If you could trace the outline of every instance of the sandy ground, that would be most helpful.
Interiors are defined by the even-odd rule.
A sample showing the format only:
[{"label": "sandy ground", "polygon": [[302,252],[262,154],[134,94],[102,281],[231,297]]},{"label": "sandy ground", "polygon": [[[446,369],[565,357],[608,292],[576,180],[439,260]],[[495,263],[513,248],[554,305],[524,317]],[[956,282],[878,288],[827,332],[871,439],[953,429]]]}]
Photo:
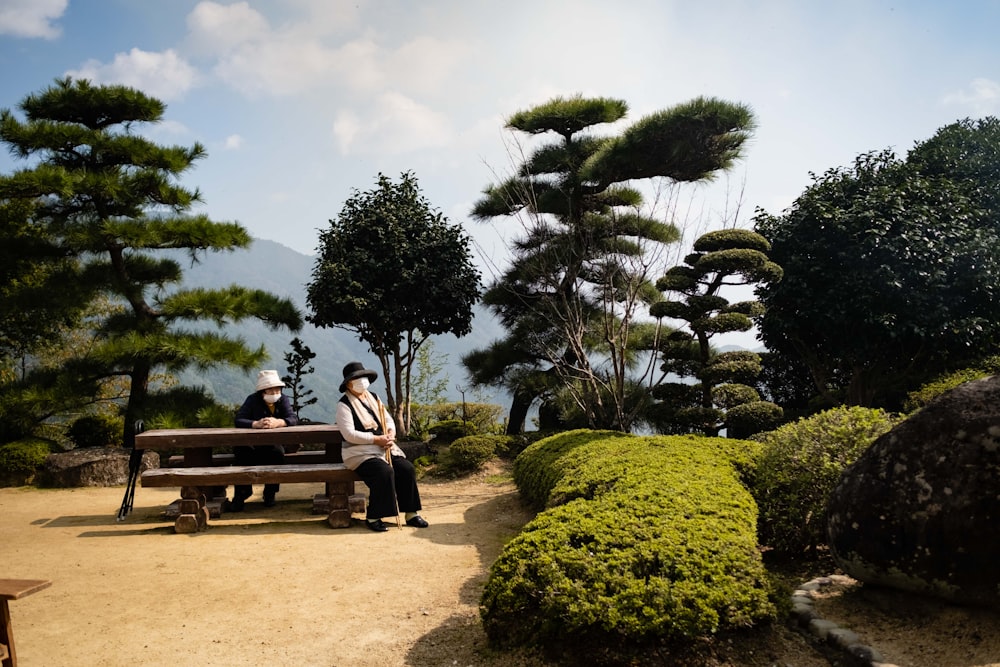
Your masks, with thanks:
[{"label": "sandy ground", "polygon": [[502,546],[530,517],[520,506],[512,486],[492,484],[483,479],[472,483],[422,483],[424,515],[432,524],[426,529],[403,528],[376,535],[362,526],[334,530],[310,511],[312,495],[322,491],[321,485],[284,485],[275,508],[263,508],[258,487],[245,512],[213,520],[207,531],[191,535],[173,534],[172,523],[161,518],[162,509],[177,497],[177,490],[137,488],[134,511],[123,523],[115,521],[124,488],[0,489],[0,577],[53,580],[51,588],[10,603],[19,662],[24,666],[215,665],[298,665],[351,666],[511,664],[498,656],[481,655],[486,641],[478,622],[478,600],[487,571]]},{"label": "sandy ground", "polygon": [[[311,499],[321,485],[284,485],[275,508],[262,508],[259,487],[244,513],[225,515],[200,534],[178,535],[160,514],[178,493],[170,489],[137,489],[134,512],[122,523],[115,518],[124,488],[33,489],[0,487],[0,577],[53,580],[52,587],[10,604],[20,664],[26,667],[161,665],[169,667],[263,665],[346,667],[546,667],[552,664],[530,653],[498,654],[488,649],[478,616],[478,601],[491,564],[503,546],[531,516],[519,503],[514,486],[487,473],[471,479],[446,482],[428,479],[420,483],[428,529],[398,528],[376,535],[359,524],[347,529],[331,529],[321,516],[311,514]],[[836,590],[817,603],[817,609],[855,632],[882,652],[886,662],[906,667],[977,667],[1000,664],[1000,616],[861,596],[858,591]],[[726,641],[713,658],[687,663],[717,667],[822,667],[832,664],[800,635],[780,624],[745,643]]]}]

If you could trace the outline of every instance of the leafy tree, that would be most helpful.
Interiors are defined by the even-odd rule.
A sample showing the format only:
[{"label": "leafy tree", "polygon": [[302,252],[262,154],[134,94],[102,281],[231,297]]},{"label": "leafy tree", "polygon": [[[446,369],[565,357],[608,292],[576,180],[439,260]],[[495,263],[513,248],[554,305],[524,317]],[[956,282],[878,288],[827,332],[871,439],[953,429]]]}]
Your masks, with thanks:
[{"label": "leafy tree", "polygon": [[402,173],[398,184],[380,173],[375,188],[365,192],[355,190],[329,228],[321,231],[319,252],[307,290],[307,301],[312,313],[308,319],[319,327],[339,327],[356,333],[379,359],[386,382],[387,401],[401,433],[408,434],[410,421],[411,371],[420,347],[430,336],[448,333],[461,337],[471,332],[472,308],[481,295],[480,274],[471,261],[470,238],[440,213],[432,210],[412,173]]},{"label": "leafy tree", "polygon": [[639,180],[664,178],[676,182],[707,180],[740,157],[743,144],[754,127],[749,108],[703,97],[640,119],[614,136],[598,136],[593,128],[625,119],[627,103],[612,98],[557,98],[509,117],[507,127],[528,135],[544,135],[553,139],[532,150],[509,180],[488,187],[472,213],[478,220],[516,216],[524,225],[525,235],[514,242],[512,265],[491,286],[483,298],[508,332],[508,339],[463,360],[478,382],[508,385],[515,397],[508,428],[517,428],[527,407],[543,391],[566,419],[578,419],[590,427],[629,430],[646,408],[650,387],[659,381],[652,356],[661,332],[655,324],[643,323],[638,316],[661,298],[652,281],[662,270],[664,246],[680,239],[676,226],[645,214],[642,194],[628,183]]},{"label": "leafy tree", "polygon": [[301,417],[300,410],[317,402],[318,398],[314,396],[307,398],[314,393],[311,389],[306,389],[302,381],[303,376],[314,372],[315,368],[309,364],[317,355],[296,336],[291,342],[292,351],[285,354],[284,359],[287,365],[288,375],[281,377],[282,381],[290,386],[292,394],[292,408],[296,415]]},{"label": "leafy tree", "polygon": [[717,436],[724,427],[730,437],[745,437],[773,427],[780,420],[781,410],[772,403],[765,402],[751,385],[761,372],[760,356],[748,351],[716,352],[711,345],[711,338],[719,334],[751,330],[754,316],[760,316],[763,309],[757,300],[731,303],[719,293],[725,287],[772,283],[781,279],[781,267],[768,259],[769,243],[758,234],[740,228],[708,232],[695,241],[692,253],[685,258],[685,264],[671,268],[657,283],[657,289],[679,295],[679,299],[663,300],[650,308],[652,316],[683,321],[687,329],[673,332],[662,345],[663,370],[685,378],[695,378],[695,383],[671,382],[653,387],[653,396],[662,401],[651,409],[651,421],[664,433],[699,432],[707,436]]},{"label": "leafy tree", "polygon": [[[179,263],[155,251],[184,249],[194,262],[204,253],[246,248],[252,240],[246,230],[236,223],[221,223],[188,212],[201,198],[199,191],[182,188],[176,181],[206,154],[198,143],[189,148],[160,146],[135,133],[141,126],[163,120],[164,103],[126,86],[96,86],[87,81],[65,78],[39,93],[26,96],[19,106],[26,120],[19,120],[11,110],[0,111],[0,138],[15,157],[32,160],[30,166],[0,178],[0,203],[20,202],[29,207],[29,224],[38,231],[36,256],[63,256],[69,260],[57,266],[69,289],[89,308],[99,296],[122,306],[94,322],[96,344],[58,369],[44,369],[27,379],[19,404],[31,403],[31,393],[59,383],[93,391],[108,378],[126,378],[130,384],[124,412],[126,442],[131,442],[135,420],[156,413],[156,397],[149,384],[155,368],[173,372],[193,365],[204,368],[225,363],[250,370],[266,356],[264,348],[250,349],[244,341],[213,332],[198,333],[186,327],[207,320],[220,326],[255,316],[272,327],[300,328],[302,317],[291,302],[262,291],[233,286],[219,290],[173,289],[183,278]],[[56,301],[65,295],[47,288],[38,298]],[[3,403],[9,415],[19,402]]]},{"label": "leafy tree", "polygon": [[907,391],[948,370],[960,368],[994,351],[1000,332],[1000,234],[983,199],[974,199],[976,187],[940,175],[926,176],[913,165],[896,159],[890,150],[858,156],[852,169],[832,169],[817,178],[786,212],[776,217],[761,211],[755,217],[756,230],[772,243],[771,258],[785,269],[782,281],[761,287],[757,294],[767,310],[760,322],[761,339],[771,351],[800,358],[808,368],[817,389],[829,404],[841,403],[898,410]]}]

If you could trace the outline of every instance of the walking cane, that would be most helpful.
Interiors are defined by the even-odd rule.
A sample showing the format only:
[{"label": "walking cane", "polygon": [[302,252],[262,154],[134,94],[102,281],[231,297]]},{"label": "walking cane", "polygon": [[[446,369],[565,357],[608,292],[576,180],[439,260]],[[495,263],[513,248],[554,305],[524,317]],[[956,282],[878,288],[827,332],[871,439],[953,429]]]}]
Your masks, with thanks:
[{"label": "walking cane", "polygon": [[[402,529],[398,500],[395,487],[395,476],[390,447],[385,450],[385,458],[392,471],[393,487],[393,495],[396,508],[396,519],[397,527]],[[388,437],[386,415],[384,405],[380,399],[376,396],[376,400],[378,405],[383,433]]]}]

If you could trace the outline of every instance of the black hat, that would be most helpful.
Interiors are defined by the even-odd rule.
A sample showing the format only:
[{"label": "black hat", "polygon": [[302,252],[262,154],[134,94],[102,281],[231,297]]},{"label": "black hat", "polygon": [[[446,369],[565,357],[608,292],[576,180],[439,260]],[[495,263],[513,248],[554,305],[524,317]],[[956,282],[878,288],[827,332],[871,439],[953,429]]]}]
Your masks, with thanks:
[{"label": "black hat", "polygon": [[368,377],[371,382],[377,381],[378,375],[375,371],[369,369],[365,369],[361,362],[353,361],[345,366],[343,370],[344,379],[339,388],[339,392],[345,392],[348,382],[359,377]]}]

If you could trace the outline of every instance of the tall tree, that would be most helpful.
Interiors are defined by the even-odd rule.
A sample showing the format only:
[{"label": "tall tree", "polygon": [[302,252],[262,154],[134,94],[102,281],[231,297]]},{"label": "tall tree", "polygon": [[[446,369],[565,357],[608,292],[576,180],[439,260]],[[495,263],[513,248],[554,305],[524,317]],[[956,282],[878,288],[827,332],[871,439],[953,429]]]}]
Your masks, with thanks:
[{"label": "tall tree", "polygon": [[779,217],[760,211],[755,218],[756,230],[772,243],[771,258],[784,269],[783,281],[761,287],[757,294],[767,309],[759,324],[763,342],[772,352],[799,357],[808,368],[819,392],[829,402],[899,410],[905,393],[944,371],[964,367],[994,351],[1000,337],[1000,233],[986,199],[977,197],[976,190],[993,189],[994,183],[969,184],[965,176],[950,178],[946,167],[931,176],[920,173],[919,164],[897,160],[890,150],[859,155],[852,168],[827,170]]},{"label": "tall tree", "polygon": [[[648,404],[649,389],[661,379],[653,362],[659,329],[640,320],[650,305],[661,298],[652,281],[664,271],[663,247],[680,239],[676,226],[643,213],[643,196],[628,182],[664,178],[677,182],[705,180],[734,163],[754,125],[749,108],[713,99],[700,98],[639,120],[616,135],[599,137],[594,127],[624,120],[628,105],[619,99],[574,97],[555,99],[509,117],[506,127],[526,134],[552,136],[528,155],[511,179],[488,187],[472,214],[482,220],[515,215],[524,225],[525,235],[514,242],[512,266],[491,285],[484,298],[508,331],[508,340],[491,348],[504,353],[504,363],[490,362],[483,354],[469,355],[467,364],[481,382],[522,382],[514,391],[517,412],[542,389],[557,386],[556,394],[572,403],[585,425],[629,431]],[[512,407],[511,427],[519,422]]]},{"label": "tall tree", "polygon": [[431,336],[448,333],[461,337],[470,332],[474,306],[481,296],[480,274],[472,262],[469,236],[429,205],[412,173],[404,172],[397,183],[380,173],[374,189],[362,192],[355,190],[345,203],[338,218],[320,233],[319,252],[307,290],[307,302],[311,311],[308,319],[319,327],[339,327],[356,333],[360,340],[367,343],[380,362],[386,384],[387,401],[401,433],[408,434],[412,368],[421,345]]},{"label": "tall tree", "polygon": [[720,294],[725,287],[764,284],[781,280],[781,269],[767,256],[770,246],[762,236],[748,230],[729,229],[706,233],[696,240],[684,264],[671,269],[656,283],[659,289],[679,296],[653,305],[650,312],[654,317],[681,320],[686,327],[667,336],[661,351],[665,371],[696,382],[665,382],[653,389],[653,396],[662,401],[650,410],[654,416],[651,420],[662,432],[675,433],[697,432],[716,437],[724,427],[730,437],[744,437],[775,427],[780,420],[781,410],[777,405],[762,400],[753,384],[762,370],[760,356],[750,351],[717,352],[710,343],[715,335],[752,329],[754,317],[760,317],[762,308],[758,301],[730,302]]},{"label": "tall tree", "polygon": [[[206,154],[202,146],[164,148],[137,134],[140,127],[163,120],[165,104],[127,86],[96,86],[87,81],[67,78],[40,92],[26,96],[19,106],[25,121],[6,109],[0,112],[0,138],[15,157],[32,160],[28,167],[0,177],[0,202],[24,201],[31,204],[30,224],[40,230],[37,239],[46,246],[38,252],[58,253],[77,262],[61,266],[70,288],[88,305],[101,295],[122,306],[96,322],[97,339],[86,355],[64,365],[56,374],[61,382],[127,378],[130,387],[124,411],[126,442],[131,442],[135,421],[156,410],[148,382],[157,367],[172,372],[194,365],[202,368],[229,363],[250,370],[267,355],[262,346],[251,350],[243,340],[212,331],[198,332],[186,327],[202,320],[222,325],[253,317],[275,327],[300,328],[302,317],[291,301],[234,285],[221,290],[173,290],[183,277],[179,263],[156,251],[184,249],[195,262],[205,252],[231,251],[249,246],[252,238],[240,224],[216,222],[188,211],[201,199],[200,192],[179,186],[178,179]],[[56,300],[63,295],[50,292],[43,298]]]}]

